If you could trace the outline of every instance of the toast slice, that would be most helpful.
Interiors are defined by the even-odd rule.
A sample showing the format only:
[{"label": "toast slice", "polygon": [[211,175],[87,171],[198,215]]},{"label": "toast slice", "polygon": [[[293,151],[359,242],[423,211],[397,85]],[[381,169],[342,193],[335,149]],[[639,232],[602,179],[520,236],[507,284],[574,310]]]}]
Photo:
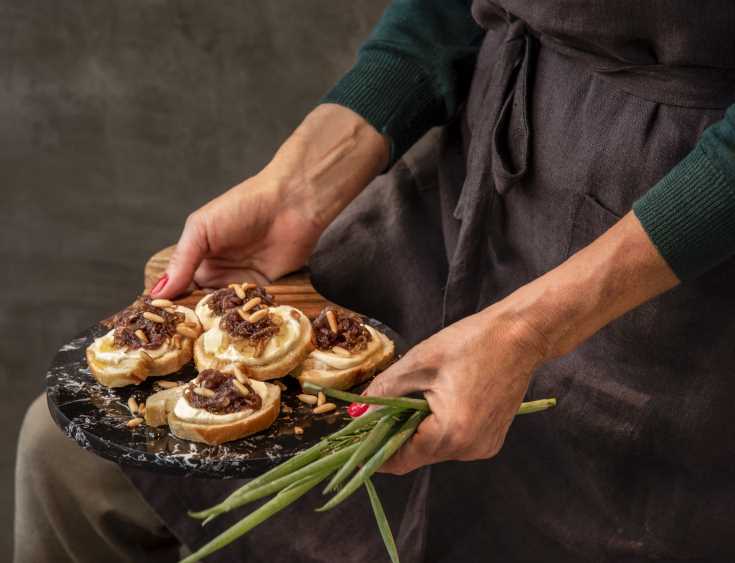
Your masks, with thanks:
[{"label": "toast slice", "polygon": [[266,429],[271,426],[278,416],[280,409],[281,390],[278,386],[263,382],[250,382],[261,397],[262,404],[260,409],[236,420],[223,423],[196,423],[185,421],[176,416],[174,412],[177,401],[184,400],[184,385],[160,391],[148,397],[146,402],[145,419],[148,426],[160,426],[167,424],[174,435],[180,438],[210,445],[217,445],[246,437]]},{"label": "toast slice", "polygon": [[379,372],[389,366],[395,355],[395,344],[386,336],[375,329],[374,333],[380,342],[381,347],[358,365],[344,369],[337,369],[319,360],[312,353],[294,374],[302,386],[308,381],[322,386],[343,390],[349,389],[372,378]]}]

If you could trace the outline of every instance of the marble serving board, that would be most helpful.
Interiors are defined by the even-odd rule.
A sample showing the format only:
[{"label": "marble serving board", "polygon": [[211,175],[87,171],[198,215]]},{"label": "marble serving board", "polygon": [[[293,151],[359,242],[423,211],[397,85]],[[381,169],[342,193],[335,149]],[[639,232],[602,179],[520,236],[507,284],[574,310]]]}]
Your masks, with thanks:
[{"label": "marble serving board", "polygon": [[[150,378],[140,385],[114,389],[100,385],[92,376],[86,363],[85,350],[93,340],[109,330],[102,325],[95,325],[61,347],[47,372],[47,400],[52,417],[62,430],[84,448],[114,462],[172,474],[220,478],[251,478],[314,444],[321,438],[339,429],[349,420],[345,404],[337,401],[338,410],[315,416],[309,407],[296,399],[301,387],[293,377],[280,379],[288,387],[282,394],[282,408],[278,419],[269,429],[249,437],[218,446],[210,446],[177,438],[170,433],[167,426],[153,428],[143,425],[132,429],[125,426],[131,417],[126,403],[132,394],[141,403],[152,393],[159,390],[156,379],[187,382],[197,376],[193,364],[188,364],[180,372],[160,378]],[[400,352],[403,347],[397,335],[385,325],[371,319],[370,324],[383,331],[396,342],[396,349]],[[304,429],[303,434],[298,435],[293,431],[297,425]]]}]

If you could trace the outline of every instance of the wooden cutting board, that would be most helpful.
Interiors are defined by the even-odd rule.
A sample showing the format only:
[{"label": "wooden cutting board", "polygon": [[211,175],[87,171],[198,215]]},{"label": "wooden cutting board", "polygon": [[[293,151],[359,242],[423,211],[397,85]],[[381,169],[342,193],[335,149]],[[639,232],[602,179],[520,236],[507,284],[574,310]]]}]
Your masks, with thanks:
[{"label": "wooden cutting board", "polygon": [[[315,290],[310,281],[308,270],[302,270],[283,277],[272,284],[265,286],[266,290],[273,295],[279,303],[295,307],[302,311],[310,318],[315,317],[329,302]],[[165,271],[175,247],[171,246],[160,251],[151,257],[146,264],[144,274],[145,291],[149,292]],[[175,301],[186,306],[192,307],[208,292],[205,290],[195,290]]]}]

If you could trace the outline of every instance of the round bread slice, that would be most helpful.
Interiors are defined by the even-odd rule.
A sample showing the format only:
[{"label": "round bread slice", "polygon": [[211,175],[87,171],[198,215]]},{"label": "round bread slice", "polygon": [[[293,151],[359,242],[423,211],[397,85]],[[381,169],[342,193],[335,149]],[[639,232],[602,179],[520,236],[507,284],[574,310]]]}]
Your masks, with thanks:
[{"label": "round bread slice", "polygon": [[199,300],[195,308],[195,313],[205,331],[210,329],[218,323],[221,317],[215,315],[213,311],[209,308],[208,303],[214,294],[215,293],[210,293]]},{"label": "round bread slice", "polygon": [[[281,305],[270,310],[285,315],[295,311],[298,315],[298,340],[282,355],[271,361],[261,363],[258,358],[243,353],[239,358],[235,357],[226,359],[219,358],[205,350],[204,344],[206,332],[199,337],[194,344],[194,359],[196,367],[200,372],[206,369],[215,369],[224,370],[230,365],[236,365],[249,377],[256,380],[263,381],[282,377],[292,372],[304,361],[312,349],[312,326],[305,314],[290,306]],[[209,330],[221,330],[216,326]]]},{"label": "round bread slice", "polygon": [[381,347],[357,365],[346,369],[337,369],[315,358],[313,354],[306,358],[299,370],[294,374],[302,386],[308,382],[335,389],[346,390],[366,381],[387,367],[393,359],[395,354],[395,346],[392,340],[380,332],[373,329],[373,334],[379,339]]},{"label": "round bread slice", "polygon": [[134,356],[131,355],[124,358],[118,363],[114,364],[105,362],[97,359],[97,355],[93,346],[89,346],[86,350],[86,356],[89,369],[92,374],[98,382],[107,387],[114,388],[130,385],[138,385],[147,378],[150,373],[153,361],[151,357],[146,354],[141,354]]},{"label": "round bread slice", "polygon": [[180,385],[159,391],[151,395],[146,399],[144,416],[147,425],[153,427],[162,426],[168,424],[168,416],[173,410],[178,399],[183,396],[185,385]]},{"label": "round bread slice", "polygon": [[[262,404],[261,408],[245,417],[234,421],[220,424],[210,424],[186,422],[177,417],[172,409],[168,416],[168,424],[173,434],[180,438],[212,445],[216,445],[243,438],[261,431],[271,426],[278,416],[280,409],[280,388],[274,384],[262,383],[267,390],[265,394],[261,394]],[[185,400],[182,396],[179,400]]]},{"label": "round bread slice", "polygon": [[[176,348],[169,346],[160,354],[151,354],[142,349],[127,352],[123,352],[123,357],[120,361],[113,363],[105,361],[98,354],[102,341],[111,339],[114,329],[97,339],[86,349],[86,356],[88,365],[92,374],[98,382],[105,386],[115,388],[130,385],[138,385],[149,377],[166,375],[177,372],[192,359],[194,343],[192,338],[180,336],[180,347]],[[176,310],[186,315],[186,320],[197,335],[202,334],[201,326],[193,311],[185,307],[177,306]]]}]

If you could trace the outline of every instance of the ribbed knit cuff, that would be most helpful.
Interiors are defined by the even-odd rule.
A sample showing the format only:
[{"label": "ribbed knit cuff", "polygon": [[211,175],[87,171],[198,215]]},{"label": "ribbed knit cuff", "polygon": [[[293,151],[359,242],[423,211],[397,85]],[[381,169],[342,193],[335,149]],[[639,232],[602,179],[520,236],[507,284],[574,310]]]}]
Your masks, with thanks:
[{"label": "ribbed knit cuff", "polygon": [[681,281],[694,278],[731,256],[735,248],[735,187],[709,158],[700,144],[695,149],[648,192],[633,205],[634,211],[654,244]]},{"label": "ribbed knit cuff", "polygon": [[414,62],[388,50],[362,50],[357,63],[320,102],[333,103],[345,106],[362,116],[376,129],[391,139],[391,165],[399,158],[425,133],[438,121],[442,109],[439,101],[435,98],[430,75]]}]

